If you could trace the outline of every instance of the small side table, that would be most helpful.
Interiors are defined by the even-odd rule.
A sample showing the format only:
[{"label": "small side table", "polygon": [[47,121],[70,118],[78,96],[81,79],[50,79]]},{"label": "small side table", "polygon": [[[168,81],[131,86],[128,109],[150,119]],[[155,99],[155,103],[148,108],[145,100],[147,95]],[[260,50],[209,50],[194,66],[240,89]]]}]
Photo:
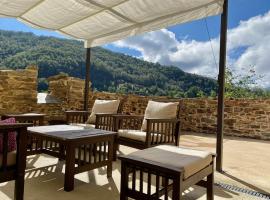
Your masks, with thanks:
[{"label": "small side table", "polygon": [[[126,156],[120,156],[121,164],[121,185],[120,200],[127,200],[128,198],[137,199],[160,199],[163,195],[165,200],[168,200],[169,192],[172,191],[172,200],[182,200],[182,192],[183,192],[190,187],[196,184],[207,188],[207,200],[213,200],[214,198],[213,192],[214,174],[214,154],[207,152],[181,147],[165,145],[161,145],[132,153]],[[130,180],[132,184],[129,184]]]}]

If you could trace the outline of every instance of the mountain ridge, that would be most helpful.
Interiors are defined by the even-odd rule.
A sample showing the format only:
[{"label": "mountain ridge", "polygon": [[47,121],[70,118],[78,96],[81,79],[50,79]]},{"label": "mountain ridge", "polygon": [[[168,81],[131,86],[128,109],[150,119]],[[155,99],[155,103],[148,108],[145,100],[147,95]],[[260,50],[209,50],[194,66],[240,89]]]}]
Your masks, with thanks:
[{"label": "mountain ridge", "polygon": [[[99,47],[92,48],[91,63],[91,78],[94,89],[98,91],[104,91],[126,93],[132,93],[140,95],[153,95],[179,97],[195,97],[199,95],[209,95],[217,90],[217,82],[213,79],[188,73],[175,66],[165,66],[158,63],[152,63],[127,55],[115,52]],[[39,90],[47,90],[46,78],[63,72],[75,77],[84,78],[85,64],[85,50],[81,41],[44,36],[38,36],[32,33],[8,31],[0,30],[0,68],[16,69],[24,68],[28,65],[35,64],[39,66]]]}]

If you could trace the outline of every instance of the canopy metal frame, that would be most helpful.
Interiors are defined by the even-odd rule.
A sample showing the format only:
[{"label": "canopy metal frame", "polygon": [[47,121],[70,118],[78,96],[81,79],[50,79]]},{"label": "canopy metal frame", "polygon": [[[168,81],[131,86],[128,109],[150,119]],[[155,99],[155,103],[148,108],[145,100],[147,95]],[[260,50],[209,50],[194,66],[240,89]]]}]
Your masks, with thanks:
[{"label": "canopy metal frame", "polygon": [[223,134],[224,124],[224,110],[225,88],[225,76],[226,66],[227,44],[227,35],[228,13],[228,0],[225,0],[223,6],[223,12],[221,15],[221,19],[220,40],[220,46],[219,65],[218,86],[219,86],[218,91],[218,98],[217,119],[217,131],[216,152],[217,156],[216,159],[216,170],[220,172],[224,171],[223,170],[223,138],[224,132]]}]

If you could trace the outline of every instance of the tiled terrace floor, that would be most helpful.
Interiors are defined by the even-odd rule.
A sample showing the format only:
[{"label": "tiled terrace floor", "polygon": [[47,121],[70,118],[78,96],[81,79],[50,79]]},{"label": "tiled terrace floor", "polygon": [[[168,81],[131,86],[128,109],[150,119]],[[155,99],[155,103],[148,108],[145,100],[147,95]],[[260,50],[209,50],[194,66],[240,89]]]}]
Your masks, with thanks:
[{"label": "tiled terrace floor", "polygon": [[[64,168],[63,163],[52,157],[45,155],[36,155],[28,158],[28,163],[25,186],[25,200],[119,200],[120,176],[120,161],[114,162],[113,175],[113,179],[106,179],[106,169],[102,168],[77,175],[75,182],[75,190],[71,192],[63,192],[63,186],[64,176],[62,172]],[[224,139],[224,166],[225,174],[215,173],[215,182],[236,186],[264,193],[270,193],[270,141],[264,141],[227,137]],[[188,135],[181,136],[181,144],[195,148],[209,150],[215,152],[215,137],[207,135]],[[239,192],[227,190],[215,186],[215,199],[261,199],[256,197]],[[0,200],[8,200],[13,199],[13,194],[14,182],[0,184]],[[205,190],[198,187],[194,187],[185,192],[185,199],[206,199]],[[120,147],[121,153],[126,154],[136,150],[130,148]]]}]

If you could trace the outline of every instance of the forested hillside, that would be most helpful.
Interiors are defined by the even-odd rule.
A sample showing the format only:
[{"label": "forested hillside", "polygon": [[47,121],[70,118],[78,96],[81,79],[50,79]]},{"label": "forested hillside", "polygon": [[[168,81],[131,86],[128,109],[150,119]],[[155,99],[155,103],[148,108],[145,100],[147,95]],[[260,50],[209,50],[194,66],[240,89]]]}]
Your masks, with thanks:
[{"label": "forested hillside", "polygon": [[[103,91],[127,93],[133,93],[141,95],[163,95],[177,97],[193,97],[203,95],[209,95],[216,90],[216,81],[212,79],[187,73],[176,67],[172,66],[163,66],[159,64],[147,62],[133,57],[118,53],[112,52],[103,48],[98,47],[92,49],[92,60],[91,77],[94,89],[99,91]],[[0,31],[0,67],[5,68],[14,69],[23,68],[30,64],[37,64],[39,68],[39,77],[40,79],[39,90],[47,90],[45,78],[59,73],[63,72],[75,77],[84,78],[85,64],[85,50],[82,42],[72,40],[55,38],[51,37],[37,36],[31,33],[4,31]]]}]

